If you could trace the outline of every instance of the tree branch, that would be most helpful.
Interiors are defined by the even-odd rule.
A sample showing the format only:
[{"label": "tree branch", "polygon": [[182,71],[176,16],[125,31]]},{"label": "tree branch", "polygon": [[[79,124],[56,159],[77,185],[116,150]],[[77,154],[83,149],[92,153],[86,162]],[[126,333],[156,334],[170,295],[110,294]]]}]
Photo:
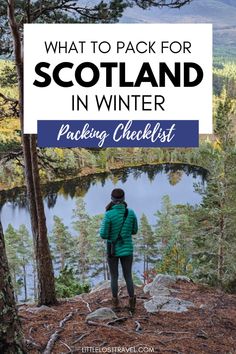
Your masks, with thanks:
[{"label": "tree branch", "polygon": [[5,163],[13,159],[17,159],[19,163],[20,163],[23,168],[25,166],[22,164],[21,163],[18,159],[20,156],[23,156],[23,151],[21,150],[17,151],[9,151],[5,153],[1,153],[0,156],[0,161],[4,163]]},{"label": "tree branch", "polygon": [[55,343],[59,337],[67,321],[68,321],[72,318],[75,313],[76,312],[70,312],[64,319],[60,321],[59,326],[59,328],[51,335],[49,340],[43,353],[44,354],[50,354],[52,352],[53,348],[53,347]]},{"label": "tree branch", "polygon": [[19,102],[19,100],[9,97],[0,92],[0,97],[4,100],[4,104],[8,102],[10,102],[18,104]]},{"label": "tree branch", "polygon": [[0,97],[2,100],[2,102],[0,102],[0,107],[2,107],[4,108],[0,110],[0,119],[1,119],[14,116],[17,117],[19,116],[19,107],[18,109],[19,102],[18,100],[7,96],[0,92]]},{"label": "tree branch", "polygon": [[89,325],[97,326],[99,327],[103,327],[114,330],[115,331],[121,332],[136,339],[137,339],[137,337],[133,337],[133,332],[132,334],[128,331],[127,330],[123,330],[119,328],[109,325],[102,323],[89,320],[86,323]]},{"label": "tree branch", "polygon": [[138,6],[144,9],[148,9],[147,8],[152,6],[155,7],[163,8],[164,7],[172,8],[173,9],[180,8],[185,5],[190,3],[193,0],[133,0],[137,5]]},{"label": "tree branch", "polygon": [[[94,21],[105,20],[110,20],[116,17],[117,11],[114,12],[114,10],[112,6],[112,2],[106,3],[102,1],[95,6],[91,7],[83,6],[79,6],[76,1],[66,0],[54,3],[54,5],[50,4],[49,6],[41,7],[37,9],[31,14],[31,19],[33,23],[40,17],[51,13],[55,11],[68,12],[76,14]],[[129,5],[124,3],[125,4],[121,4],[119,17],[120,17],[125,7]]]}]

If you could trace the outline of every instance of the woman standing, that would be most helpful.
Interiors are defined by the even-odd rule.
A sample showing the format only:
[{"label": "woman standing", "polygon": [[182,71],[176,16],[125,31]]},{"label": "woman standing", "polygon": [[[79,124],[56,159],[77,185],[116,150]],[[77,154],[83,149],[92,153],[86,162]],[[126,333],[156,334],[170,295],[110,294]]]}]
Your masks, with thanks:
[{"label": "woman standing", "polygon": [[136,301],[136,297],[134,293],[134,288],[132,276],[133,250],[133,246],[132,235],[138,232],[137,218],[133,210],[127,208],[127,204],[125,201],[125,192],[121,189],[114,189],[111,194],[111,202],[107,205],[105,214],[100,231],[100,235],[103,239],[107,239],[107,257],[111,278],[112,302],[114,310],[115,309],[119,308],[118,289],[118,265],[120,259],[124,278],[125,279],[129,296],[129,310],[134,313]]}]

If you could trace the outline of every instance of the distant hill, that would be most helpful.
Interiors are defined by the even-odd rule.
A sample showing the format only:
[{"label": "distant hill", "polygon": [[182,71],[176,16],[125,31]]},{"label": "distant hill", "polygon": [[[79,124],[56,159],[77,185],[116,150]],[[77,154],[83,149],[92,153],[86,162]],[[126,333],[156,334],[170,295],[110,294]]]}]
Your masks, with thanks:
[{"label": "distant hill", "polygon": [[212,23],[214,30],[214,49],[216,54],[236,55],[236,0],[193,0],[190,4],[185,6],[180,9],[170,9],[164,8],[160,9],[153,7],[147,10],[143,10],[137,7],[130,8],[126,10],[121,22],[136,23]]},{"label": "distant hill", "polygon": [[[127,9],[120,21],[122,23],[212,23],[214,31],[214,54],[232,57],[236,58],[236,0],[192,0],[191,4],[183,6],[181,9],[156,8],[154,7],[144,10],[136,6]],[[89,5],[97,4],[100,0],[90,0]],[[88,4],[88,0],[82,0],[82,3]]]}]

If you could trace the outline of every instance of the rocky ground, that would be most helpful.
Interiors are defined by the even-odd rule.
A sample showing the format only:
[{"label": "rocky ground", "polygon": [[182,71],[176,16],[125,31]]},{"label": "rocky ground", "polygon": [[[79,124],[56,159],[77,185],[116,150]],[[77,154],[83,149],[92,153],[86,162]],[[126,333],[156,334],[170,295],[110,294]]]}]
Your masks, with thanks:
[{"label": "rocky ground", "polygon": [[[171,301],[167,300],[158,307],[160,299],[156,298],[157,302],[153,309],[153,300],[158,293],[144,292],[142,287],[136,288],[137,300],[137,310],[133,316],[125,307],[128,299],[125,287],[120,287],[119,295],[121,300],[121,310],[109,319],[85,318],[92,312],[103,307],[110,308],[111,304],[109,288],[78,296],[72,299],[60,301],[58,306],[38,308],[32,305],[20,305],[19,312],[23,326],[24,336],[27,341],[28,353],[66,353],[95,352],[107,353],[111,352],[130,353],[138,352],[147,353],[189,353],[236,354],[236,295],[230,295],[208,287],[190,282],[179,280],[171,284],[171,299],[176,298],[192,302],[193,306],[188,307],[185,312],[169,312],[173,310],[165,306]],[[148,312],[143,305],[151,300],[151,310],[156,312]]]}]

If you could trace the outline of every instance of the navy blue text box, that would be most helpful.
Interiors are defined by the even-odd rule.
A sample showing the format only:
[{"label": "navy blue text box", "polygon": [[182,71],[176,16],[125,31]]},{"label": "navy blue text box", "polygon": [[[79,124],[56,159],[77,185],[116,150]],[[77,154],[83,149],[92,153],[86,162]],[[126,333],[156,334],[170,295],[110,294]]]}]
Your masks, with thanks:
[{"label": "navy blue text box", "polygon": [[98,120],[85,121],[79,120],[54,121],[52,120],[40,120],[38,123],[38,145],[41,147],[88,147],[92,148],[115,147],[199,147],[199,123],[195,120],[188,121],[182,120],[175,121],[175,120],[152,121],[148,120],[143,121],[139,120],[128,121],[108,120],[110,121]]}]

